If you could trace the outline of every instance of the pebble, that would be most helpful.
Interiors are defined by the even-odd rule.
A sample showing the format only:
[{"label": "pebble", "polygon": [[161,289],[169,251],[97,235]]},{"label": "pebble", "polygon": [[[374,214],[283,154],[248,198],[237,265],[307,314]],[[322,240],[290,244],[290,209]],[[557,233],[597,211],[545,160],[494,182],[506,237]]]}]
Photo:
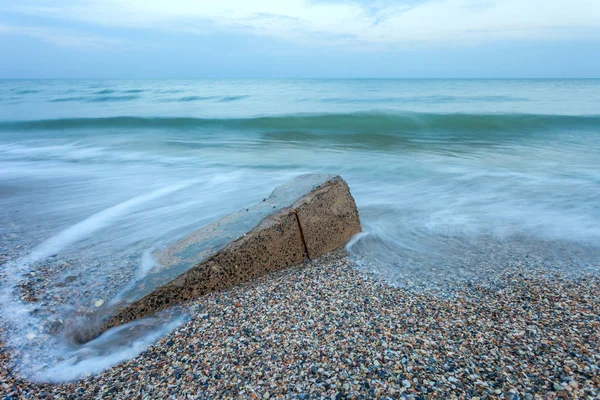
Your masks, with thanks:
[{"label": "pebble", "polygon": [[476,284],[466,286],[452,298],[394,287],[357,270],[342,252],[272,274],[228,290],[203,296],[189,305],[192,314],[190,320],[135,357],[96,375],[76,382],[57,384],[33,383],[18,377],[9,358],[9,350],[0,343],[0,381],[7,386],[0,391],[13,397],[33,399],[52,398],[94,399],[99,398],[231,399],[394,398],[508,398],[540,399],[562,397],[592,399],[600,397],[600,328],[600,286],[597,276],[574,278],[549,273],[542,275],[527,271],[509,271],[497,279],[497,288]]},{"label": "pebble", "polygon": [[102,306],[104,304],[104,300],[100,299],[98,300],[94,303],[94,306],[98,308]]}]

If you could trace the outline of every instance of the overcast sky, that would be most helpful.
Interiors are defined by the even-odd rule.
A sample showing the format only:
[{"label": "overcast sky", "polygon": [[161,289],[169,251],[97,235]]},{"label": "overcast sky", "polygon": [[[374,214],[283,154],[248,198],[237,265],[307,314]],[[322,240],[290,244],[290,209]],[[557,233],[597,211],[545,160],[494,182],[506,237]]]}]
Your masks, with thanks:
[{"label": "overcast sky", "polygon": [[0,5],[0,78],[206,78],[399,77],[600,77],[600,0],[272,0],[1,0]]}]

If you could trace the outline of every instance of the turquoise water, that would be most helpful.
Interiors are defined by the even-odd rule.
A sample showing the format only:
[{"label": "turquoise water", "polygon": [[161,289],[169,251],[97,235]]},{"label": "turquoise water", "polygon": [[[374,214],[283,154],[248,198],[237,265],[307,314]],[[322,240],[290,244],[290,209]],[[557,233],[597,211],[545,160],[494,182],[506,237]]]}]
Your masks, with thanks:
[{"label": "turquoise water", "polygon": [[[108,302],[123,287],[148,270],[150,252],[220,217],[265,198],[275,186],[301,173],[320,172],[341,174],[349,184],[357,202],[365,231],[349,248],[351,255],[362,267],[404,287],[442,287],[446,282],[484,279],[489,270],[482,265],[492,259],[502,270],[508,253],[519,252],[538,263],[553,263],[574,271],[597,271],[600,237],[600,80],[248,80],[38,81],[0,81],[0,252],[9,263],[3,264],[3,318],[15,324],[8,342],[26,347],[25,331],[44,336],[39,327],[47,320],[68,320],[75,310],[91,306],[98,298]],[[21,303],[15,290],[30,270],[44,277],[39,296],[45,304],[35,318],[30,315],[38,305]],[[48,354],[67,356],[74,350],[50,334]],[[40,379],[70,379],[78,373],[56,376],[40,374]],[[55,303],[52,296],[75,292],[80,294]],[[88,361],[105,367],[119,358],[113,354],[110,362]]]}]

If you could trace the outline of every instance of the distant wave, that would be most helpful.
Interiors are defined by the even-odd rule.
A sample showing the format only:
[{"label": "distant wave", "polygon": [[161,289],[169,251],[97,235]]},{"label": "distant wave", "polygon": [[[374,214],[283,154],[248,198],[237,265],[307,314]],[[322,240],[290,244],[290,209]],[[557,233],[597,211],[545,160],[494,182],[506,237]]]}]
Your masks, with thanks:
[{"label": "distant wave", "polygon": [[220,96],[186,96],[178,98],[173,98],[161,99],[160,102],[185,102],[204,101],[208,101],[213,100],[219,102],[230,102],[245,99],[251,96],[245,95],[240,95],[238,96],[224,96],[226,97]]},{"label": "distant wave", "polygon": [[111,94],[117,92],[114,90],[109,89],[106,89],[95,92],[94,94],[98,95],[98,94],[102,95],[107,94]]},{"label": "distant wave", "polygon": [[18,90],[13,92],[16,94],[30,94],[39,93],[39,90]]},{"label": "distant wave", "polygon": [[168,89],[166,90],[160,90],[156,91],[156,93],[165,94],[180,93],[184,91],[182,90],[172,89]]},{"label": "distant wave", "polygon": [[51,102],[72,102],[83,101],[87,101],[88,98],[79,96],[80,97],[69,97],[57,98],[49,100]]},{"label": "distant wave", "polygon": [[126,95],[124,96],[110,96],[94,97],[89,99],[88,101],[93,102],[102,102],[121,101],[127,101],[134,100],[138,98],[138,96],[130,95]]},{"label": "distant wave", "polygon": [[102,95],[118,93],[140,93],[145,91],[142,89],[121,90],[106,89],[92,93],[95,95]]},{"label": "distant wave", "polygon": [[249,118],[217,119],[208,119],[185,117],[158,117],[154,118],[136,117],[79,118],[0,122],[0,131],[55,130],[80,129],[99,129],[116,128],[139,129],[155,128],[162,129],[180,129],[217,127],[235,129],[246,129],[266,132],[287,131],[319,131],[349,133],[416,133],[423,132],[434,133],[438,132],[463,133],[517,133],[575,129],[579,130],[600,129],[600,115],[579,116],[575,115],[501,114],[384,113],[352,113],[344,114],[291,115]]},{"label": "distant wave", "polygon": [[129,101],[139,98],[138,96],[132,95],[125,95],[123,96],[107,96],[89,97],[85,96],[71,97],[57,98],[49,100],[51,102],[94,102]]},{"label": "distant wave", "polygon": [[218,101],[223,102],[230,102],[244,99],[250,97],[249,95],[238,95],[236,96],[227,96],[223,97]]},{"label": "distant wave", "polygon": [[[360,97],[356,98],[350,97],[331,97],[319,99],[319,101],[327,103],[414,103],[440,104],[451,103],[500,102],[528,101],[529,99],[524,97],[520,97],[499,95],[470,96],[433,95],[435,96],[410,96],[388,97]],[[316,99],[308,98],[303,101],[313,101]]]},{"label": "distant wave", "polygon": [[219,97],[217,96],[187,96],[183,97],[177,98],[172,98],[162,99],[161,102],[185,102],[202,101],[219,99]]}]

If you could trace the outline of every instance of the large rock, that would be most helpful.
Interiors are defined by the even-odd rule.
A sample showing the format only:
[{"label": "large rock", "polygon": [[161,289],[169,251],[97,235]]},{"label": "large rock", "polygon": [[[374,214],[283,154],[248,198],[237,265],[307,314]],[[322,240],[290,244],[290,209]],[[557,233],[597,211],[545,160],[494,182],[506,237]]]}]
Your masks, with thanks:
[{"label": "large rock", "polygon": [[231,286],[269,272],[303,262],[306,258],[316,257],[340,247],[361,230],[357,208],[346,183],[341,177],[333,175],[301,175],[289,183],[276,188],[268,198],[256,205],[228,216],[182,239],[163,251],[155,253],[154,257],[158,264],[147,277],[136,285],[114,309],[104,311],[111,315],[103,323],[104,329],[150,315],[177,303],[217,290]]}]

